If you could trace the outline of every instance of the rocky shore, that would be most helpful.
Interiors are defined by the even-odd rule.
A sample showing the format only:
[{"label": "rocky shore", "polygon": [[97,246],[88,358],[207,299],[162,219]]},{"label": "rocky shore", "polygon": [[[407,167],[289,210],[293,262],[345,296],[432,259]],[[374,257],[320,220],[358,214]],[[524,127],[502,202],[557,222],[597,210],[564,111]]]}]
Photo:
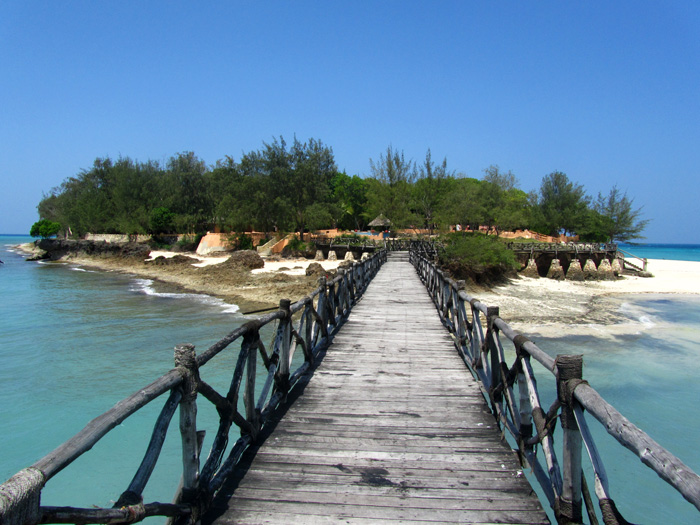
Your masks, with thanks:
[{"label": "rocky shore", "polygon": [[[264,261],[256,252],[237,252],[221,257],[202,257],[192,253],[174,253],[154,252],[148,245],[133,243],[121,244],[89,241],[41,240],[36,244],[32,243],[21,245],[23,250],[31,255],[30,259],[70,263],[106,271],[117,271],[174,285],[184,291],[207,294],[238,305],[242,312],[279,305],[280,299],[287,298],[297,300],[313,291],[318,286],[318,279],[322,273],[333,274],[339,263],[325,262],[307,275],[306,268],[312,261],[293,259]],[[258,271],[265,270],[266,263],[269,271]]]}]

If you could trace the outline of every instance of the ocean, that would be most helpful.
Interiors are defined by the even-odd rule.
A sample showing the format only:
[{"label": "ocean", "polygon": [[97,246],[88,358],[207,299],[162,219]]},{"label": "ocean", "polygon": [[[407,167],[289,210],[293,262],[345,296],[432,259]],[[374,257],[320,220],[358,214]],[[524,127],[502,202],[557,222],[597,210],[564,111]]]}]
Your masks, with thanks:
[{"label": "ocean", "polygon": [[[73,265],[29,262],[11,246],[32,240],[28,237],[0,236],[0,349],[0,413],[4,442],[0,452],[0,478],[5,479],[36,461],[83,428],[87,422],[173,367],[173,346],[187,341],[202,351],[247,320],[235,307],[204,295],[186,294],[154,282],[112,272],[93,271]],[[696,471],[700,473],[700,448],[696,445],[700,429],[700,381],[700,296],[663,295],[619,296],[619,310],[638,325],[639,331],[622,335],[600,329],[591,334],[559,338],[536,338],[537,344],[550,354],[584,353],[584,378],[623,414]],[[42,494],[43,505],[108,506],[125,490],[143,454],[162,401],[157,399],[146,409],[126,420],[90,451],[50,481]],[[611,480],[611,493],[626,518],[636,523],[700,523],[698,511],[589,418]],[[179,436],[176,423],[168,436],[164,452],[145,493],[145,501],[171,501],[181,468]],[[622,248],[641,257],[700,261],[700,246],[666,245],[637,245]],[[202,377],[224,391],[230,380],[238,345],[203,368]],[[202,401],[197,417],[208,432],[205,452],[215,431],[216,412]],[[550,404],[553,386],[542,371],[537,371],[545,402]]]}]

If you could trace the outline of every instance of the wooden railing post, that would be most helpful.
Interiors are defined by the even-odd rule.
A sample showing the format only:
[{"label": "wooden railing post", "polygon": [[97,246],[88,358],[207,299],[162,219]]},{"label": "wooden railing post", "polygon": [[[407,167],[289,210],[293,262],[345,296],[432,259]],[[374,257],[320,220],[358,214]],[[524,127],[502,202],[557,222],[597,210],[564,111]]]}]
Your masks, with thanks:
[{"label": "wooden railing post", "polygon": [[244,337],[242,348],[247,350],[247,357],[243,398],[246,414],[246,419],[252,426],[253,431],[252,435],[253,441],[257,440],[258,433],[260,429],[259,415],[256,410],[255,390],[257,362],[257,349],[259,342],[259,332],[257,331],[247,333]]},{"label": "wooden railing post", "polygon": [[[487,309],[487,324],[486,343],[490,357],[490,381],[489,390],[492,391],[496,388],[500,381],[501,367],[499,361],[498,349],[494,340],[494,335],[498,330],[494,322],[499,316],[499,307],[488,306]],[[501,393],[493,395],[493,402],[497,403],[501,401]]]},{"label": "wooden railing post", "polygon": [[280,334],[281,339],[280,344],[279,365],[277,373],[277,389],[286,393],[289,389],[290,361],[291,324],[291,314],[290,310],[291,302],[289,299],[281,299],[279,305],[279,309],[285,314],[284,318],[280,320],[278,329]]},{"label": "wooden railing post", "polygon": [[581,355],[558,355],[556,359],[557,375],[557,389],[559,400],[562,404],[561,415],[561,424],[563,431],[562,449],[563,448],[562,474],[563,480],[562,492],[555,509],[559,523],[582,523],[581,472],[581,448],[582,442],[580,433],[573,410],[575,401],[572,395],[574,387],[582,380],[582,372],[583,360]]},{"label": "wooden railing post", "polygon": [[180,344],[175,347],[174,357],[175,367],[182,371],[183,379],[181,386],[183,395],[180,404],[180,429],[182,444],[183,470],[182,501],[189,503],[197,487],[199,472],[199,451],[196,424],[197,408],[196,401],[199,376],[195,353],[195,347],[191,344]]}]

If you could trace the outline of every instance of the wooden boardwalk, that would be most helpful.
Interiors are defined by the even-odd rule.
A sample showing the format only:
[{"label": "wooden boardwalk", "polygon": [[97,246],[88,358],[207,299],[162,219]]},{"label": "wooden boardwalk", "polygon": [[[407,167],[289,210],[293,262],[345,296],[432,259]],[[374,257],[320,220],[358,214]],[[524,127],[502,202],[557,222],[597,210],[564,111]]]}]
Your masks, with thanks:
[{"label": "wooden boardwalk", "polygon": [[202,523],[472,523],[501,523],[536,524],[550,523],[511,450],[500,441],[500,434],[476,383],[455,350],[433,304],[405,254],[392,254],[353,310],[302,393],[273,426],[266,441],[244,457],[237,475],[224,487]]}]

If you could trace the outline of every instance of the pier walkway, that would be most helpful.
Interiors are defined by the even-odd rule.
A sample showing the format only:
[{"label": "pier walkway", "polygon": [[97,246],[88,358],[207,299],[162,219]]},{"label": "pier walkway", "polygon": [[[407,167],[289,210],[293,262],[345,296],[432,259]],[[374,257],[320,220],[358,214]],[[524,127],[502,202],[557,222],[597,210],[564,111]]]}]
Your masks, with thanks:
[{"label": "pier walkway", "polygon": [[336,336],[303,392],[277,421],[271,421],[268,439],[247,452],[230,480],[223,487],[202,523],[377,523],[549,523],[540,503],[526,479],[513,451],[505,444],[476,382],[464,364],[406,253],[392,253]]}]

